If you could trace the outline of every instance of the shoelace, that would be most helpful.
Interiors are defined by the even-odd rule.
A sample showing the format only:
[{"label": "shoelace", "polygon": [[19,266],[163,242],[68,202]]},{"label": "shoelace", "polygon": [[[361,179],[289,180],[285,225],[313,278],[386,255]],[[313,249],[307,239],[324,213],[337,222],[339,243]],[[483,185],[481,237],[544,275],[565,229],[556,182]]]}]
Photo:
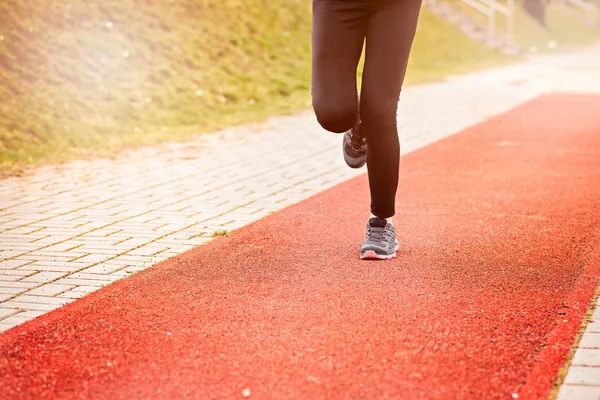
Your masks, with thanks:
[{"label": "shoelace", "polygon": [[367,236],[368,240],[382,242],[385,236],[385,228],[377,227],[371,227],[369,226],[367,230]]},{"label": "shoelace", "polygon": [[361,150],[364,145],[366,141],[362,134],[362,128],[360,124],[355,128],[351,130],[351,143],[352,147],[356,150]]}]

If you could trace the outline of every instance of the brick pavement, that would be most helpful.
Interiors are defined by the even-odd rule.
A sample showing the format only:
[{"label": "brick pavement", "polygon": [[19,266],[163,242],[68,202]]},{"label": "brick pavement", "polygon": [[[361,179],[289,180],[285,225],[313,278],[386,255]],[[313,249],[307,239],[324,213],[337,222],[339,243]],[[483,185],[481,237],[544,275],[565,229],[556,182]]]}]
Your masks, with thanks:
[{"label": "brick pavement", "polygon": [[[0,331],[8,329],[82,297],[100,288],[210,240],[216,235],[224,234],[365,172],[348,169],[341,158],[341,137],[321,130],[310,111],[289,117],[275,118],[261,125],[239,127],[201,136],[191,143],[171,144],[129,152],[117,160],[82,161],[39,169],[27,177],[0,180]],[[399,124],[403,155],[509,109],[540,94],[552,91],[582,91],[600,93],[600,45],[569,54],[538,56],[524,63],[458,77],[442,82],[404,88],[399,110]],[[600,317],[597,310],[582,339],[558,398],[600,399]]]}]

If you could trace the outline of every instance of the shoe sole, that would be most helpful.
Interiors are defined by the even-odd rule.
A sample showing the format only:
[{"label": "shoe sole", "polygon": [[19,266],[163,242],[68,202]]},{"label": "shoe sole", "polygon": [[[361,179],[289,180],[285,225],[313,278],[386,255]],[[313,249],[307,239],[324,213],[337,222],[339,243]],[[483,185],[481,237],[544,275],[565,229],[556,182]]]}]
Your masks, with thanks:
[{"label": "shoe sole", "polygon": [[397,244],[394,253],[385,255],[381,255],[372,250],[368,250],[363,253],[361,253],[361,257],[360,258],[364,260],[385,260],[395,258],[397,255],[397,251],[399,247]]},{"label": "shoe sole", "polygon": [[347,165],[351,168],[356,169],[360,168],[364,166],[366,162],[366,156],[359,159],[350,158],[346,153],[344,150],[344,159]]},{"label": "shoe sole", "polygon": [[342,150],[345,163],[351,168],[356,169],[360,168],[366,164],[366,154],[363,156],[356,158],[349,156],[346,152],[346,139],[344,136],[342,143]]},{"label": "shoe sole", "polygon": [[396,257],[396,252],[393,253],[388,255],[380,255],[376,253],[376,252],[372,250],[369,250],[362,254],[361,255],[360,259],[365,260],[384,260],[391,259]]}]

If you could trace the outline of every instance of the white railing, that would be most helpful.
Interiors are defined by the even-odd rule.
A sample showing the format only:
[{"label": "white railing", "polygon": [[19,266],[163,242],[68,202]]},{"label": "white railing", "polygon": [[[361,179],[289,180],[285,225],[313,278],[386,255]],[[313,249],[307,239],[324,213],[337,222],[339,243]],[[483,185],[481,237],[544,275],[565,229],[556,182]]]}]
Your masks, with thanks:
[{"label": "white railing", "polygon": [[495,0],[479,0],[482,1],[491,8],[500,13],[503,14],[506,19],[506,26],[505,35],[507,44],[512,44],[514,35],[514,24],[515,4],[515,0],[506,0],[505,5]]},{"label": "white railing", "polygon": [[487,41],[486,39],[488,45],[493,45],[495,34],[495,10],[481,3],[477,0],[460,0],[464,3],[470,6],[481,13],[487,16],[488,23],[487,32]]},{"label": "white railing", "polygon": [[[515,0],[504,0],[502,5],[501,0],[459,0],[470,6],[487,17],[487,34],[486,41],[489,46],[494,44],[496,25],[496,13],[503,14],[506,18],[506,44],[513,44]],[[425,6],[434,5],[439,0],[423,0],[422,4]],[[574,1],[586,1],[584,0],[571,0]],[[558,0],[561,1],[571,1],[569,0]]]},{"label": "white railing", "polygon": [[488,44],[493,44],[496,26],[496,14],[498,13],[503,15],[506,19],[506,27],[505,36],[506,44],[513,44],[514,27],[515,0],[507,0],[503,3],[497,0],[460,0],[464,3],[474,8],[488,17],[487,38]]}]

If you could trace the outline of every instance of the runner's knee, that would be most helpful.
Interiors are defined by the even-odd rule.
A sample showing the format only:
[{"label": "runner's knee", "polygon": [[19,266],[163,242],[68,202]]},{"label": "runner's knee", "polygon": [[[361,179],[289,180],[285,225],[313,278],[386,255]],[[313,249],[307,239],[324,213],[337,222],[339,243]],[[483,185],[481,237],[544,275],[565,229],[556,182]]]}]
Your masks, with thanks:
[{"label": "runner's knee", "polygon": [[387,107],[381,102],[373,102],[365,101],[361,103],[360,114],[362,123],[367,131],[378,132],[377,134],[381,135],[387,132],[393,132],[388,128],[396,125],[397,119],[396,109],[392,107]]},{"label": "runner's knee", "polygon": [[330,102],[326,103],[318,101],[313,101],[313,106],[317,120],[324,129],[331,132],[340,133],[344,132],[352,128],[356,122],[356,104],[351,104],[345,105],[338,102]]}]

